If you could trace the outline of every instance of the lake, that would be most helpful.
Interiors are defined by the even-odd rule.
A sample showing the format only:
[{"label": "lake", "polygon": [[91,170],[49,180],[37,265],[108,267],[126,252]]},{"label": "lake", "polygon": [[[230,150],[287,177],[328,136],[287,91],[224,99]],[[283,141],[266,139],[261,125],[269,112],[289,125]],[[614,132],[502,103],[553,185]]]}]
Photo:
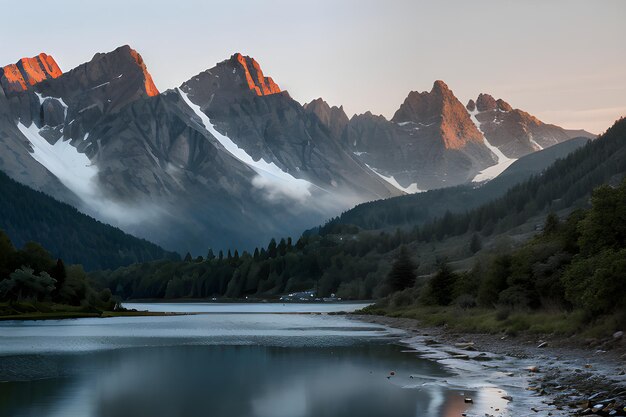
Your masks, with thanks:
[{"label": "lake", "polygon": [[190,315],[37,321],[33,322],[8,321],[0,323],[0,416],[161,417],[211,416],[216,417],[372,417],[376,416],[415,417],[457,417],[468,408],[463,396],[481,394],[449,386],[445,380],[454,375],[438,362],[419,357],[397,343],[403,332],[357,321],[341,315],[319,314],[335,311],[352,311],[363,306],[354,304],[181,304],[134,304],[126,306],[142,310],[204,313]]}]

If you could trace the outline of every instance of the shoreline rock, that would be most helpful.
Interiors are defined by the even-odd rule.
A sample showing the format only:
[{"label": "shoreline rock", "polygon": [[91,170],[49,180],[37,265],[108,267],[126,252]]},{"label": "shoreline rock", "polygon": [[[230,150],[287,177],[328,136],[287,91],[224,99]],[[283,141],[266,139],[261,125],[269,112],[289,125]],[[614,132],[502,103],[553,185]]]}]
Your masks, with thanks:
[{"label": "shoreline rock", "polygon": [[[423,346],[451,347],[461,351],[468,347],[473,351],[527,360],[534,359],[538,364],[526,367],[528,382],[528,390],[533,392],[533,396],[540,397],[542,403],[568,415],[626,416],[626,359],[623,332],[616,332],[610,341],[592,341],[547,335],[522,335],[515,337],[503,337],[497,334],[481,334],[454,332],[446,329],[421,326],[418,320],[403,318],[393,318],[384,316],[352,315],[359,320],[404,330],[412,337],[423,336]],[[533,404],[529,410],[533,412],[542,412]],[[478,359],[478,356],[461,354],[471,360]],[[610,346],[610,350],[598,349],[598,346]],[[504,399],[510,402],[514,399],[507,395]],[[506,374],[515,375],[511,372]]]}]

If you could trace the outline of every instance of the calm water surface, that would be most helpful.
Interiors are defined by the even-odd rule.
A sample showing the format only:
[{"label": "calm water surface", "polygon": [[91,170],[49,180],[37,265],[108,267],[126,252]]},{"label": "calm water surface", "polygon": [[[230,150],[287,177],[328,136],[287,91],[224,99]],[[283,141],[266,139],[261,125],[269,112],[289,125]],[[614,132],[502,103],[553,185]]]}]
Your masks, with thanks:
[{"label": "calm water surface", "polygon": [[[466,409],[461,392],[445,386],[447,371],[436,362],[418,358],[394,343],[400,334],[387,328],[351,320],[341,316],[320,314],[273,314],[277,313],[345,311],[359,307],[342,304],[265,304],[135,305],[129,307],[157,311],[200,311],[208,314],[160,317],[144,317],[25,322],[0,322],[0,416],[159,417],[211,416],[216,417],[291,417],[458,416]],[[416,386],[413,374],[435,382]]]}]

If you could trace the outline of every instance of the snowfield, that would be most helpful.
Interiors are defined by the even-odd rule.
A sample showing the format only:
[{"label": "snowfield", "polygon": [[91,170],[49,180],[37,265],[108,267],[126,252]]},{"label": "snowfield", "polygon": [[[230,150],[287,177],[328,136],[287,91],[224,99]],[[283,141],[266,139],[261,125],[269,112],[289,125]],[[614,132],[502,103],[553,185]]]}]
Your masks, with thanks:
[{"label": "snowfield", "polygon": [[64,141],[60,139],[53,145],[40,135],[40,129],[33,123],[28,127],[19,122],[17,126],[18,128],[31,144],[33,149],[32,157],[60,180],[69,189],[85,201],[90,200],[94,194],[95,185],[93,180],[98,175],[98,170],[96,166],[92,165],[88,157],[84,154],[79,152],[75,147],[71,145],[70,140]]}]

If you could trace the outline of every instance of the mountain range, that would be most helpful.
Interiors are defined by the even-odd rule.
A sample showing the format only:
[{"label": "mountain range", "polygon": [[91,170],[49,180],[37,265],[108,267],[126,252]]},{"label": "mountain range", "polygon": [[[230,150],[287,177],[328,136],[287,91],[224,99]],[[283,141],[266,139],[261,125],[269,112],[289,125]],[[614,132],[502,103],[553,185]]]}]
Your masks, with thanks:
[{"label": "mountain range", "polygon": [[341,107],[332,107],[320,98],[302,106],[261,70],[258,61],[238,53],[172,89],[159,92],[141,55],[127,45],[108,53],[97,53],[90,61],[64,73],[51,56],[43,54],[0,68],[0,169],[16,181],[43,192],[105,222],[174,250],[204,253],[207,248],[250,247],[278,235],[294,235],[359,203],[494,178],[520,157],[578,136],[595,137],[586,131],[569,131],[540,121],[533,116],[485,93],[464,106],[443,81],[436,81],[430,92],[410,92],[391,120],[368,113],[348,117]]}]

